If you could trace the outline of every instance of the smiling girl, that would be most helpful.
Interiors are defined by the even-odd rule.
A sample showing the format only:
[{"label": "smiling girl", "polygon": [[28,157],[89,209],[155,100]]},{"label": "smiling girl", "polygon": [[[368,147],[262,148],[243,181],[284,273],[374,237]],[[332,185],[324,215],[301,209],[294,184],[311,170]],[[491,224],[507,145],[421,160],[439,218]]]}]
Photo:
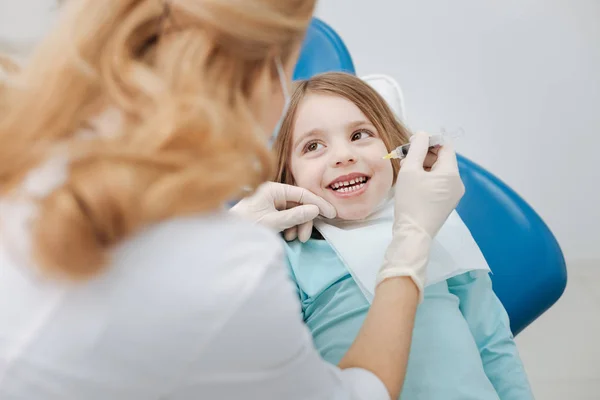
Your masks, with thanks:
[{"label": "smiling girl", "polygon": [[[390,150],[409,141],[410,132],[398,122],[382,97],[357,77],[341,73],[326,73],[299,83],[292,97],[291,105],[275,145],[278,161],[277,182],[301,186],[330,202],[337,210],[337,221],[359,228],[373,220],[372,216],[388,203],[401,163],[382,159]],[[511,332],[507,313],[493,291],[488,272],[464,267],[467,271],[425,286],[424,299],[418,308],[406,378],[401,399],[479,400],[496,399],[533,399],[530,388]],[[318,230],[314,229],[310,236],[287,244],[288,263],[301,301],[303,318],[310,329],[318,350],[325,359],[334,364],[339,362],[357,335],[370,306],[369,300],[341,256]],[[368,257],[372,238],[365,237],[351,244]]]}]

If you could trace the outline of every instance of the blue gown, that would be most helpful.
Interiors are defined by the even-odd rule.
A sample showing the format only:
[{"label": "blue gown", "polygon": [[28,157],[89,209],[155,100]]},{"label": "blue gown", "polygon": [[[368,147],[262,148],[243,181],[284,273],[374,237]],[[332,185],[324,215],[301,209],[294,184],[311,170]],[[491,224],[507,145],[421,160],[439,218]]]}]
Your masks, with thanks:
[{"label": "blue gown", "polygon": [[[405,382],[400,398],[406,400],[527,400],[534,399],[510,329],[508,316],[500,301],[493,292],[489,275],[482,271],[474,271],[454,277],[425,289],[423,302],[418,307]],[[285,244],[292,279],[296,282],[299,297],[301,301],[303,317],[313,336],[316,347],[324,359],[333,364],[338,364],[356,337],[368,311],[369,304],[344,265],[327,242],[323,240],[311,239],[305,244],[298,241]]]}]

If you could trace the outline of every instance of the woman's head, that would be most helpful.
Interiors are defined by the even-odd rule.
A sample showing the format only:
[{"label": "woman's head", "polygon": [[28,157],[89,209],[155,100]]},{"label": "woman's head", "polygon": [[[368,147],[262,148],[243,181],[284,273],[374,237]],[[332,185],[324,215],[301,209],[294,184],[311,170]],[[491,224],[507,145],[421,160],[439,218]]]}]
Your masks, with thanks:
[{"label": "woman's head", "polygon": [[395,181],[399,166],[396,161],[383,160],[383,156],[392,149],[408,141],[409,133],[396,118],[382,97],[366,83],[352,75],[341,73],[326,73],[298,83],[293,95],[290,107],[275,145],[277,160],[277,169],[276,181],[301,186],[324,198],[334,205],[340,218],[347,219],[363,219],[382,201]]},{"label": "woman's head", "polygon": [[[67,144],[76,155],[71,163],[68,181],[42,201],[39,217],[33,226],[38,259],[47,268],[65,271],[72,276],[87,276],[103,264],[106,250],[143,225],[177,215],[207,211],[240,194],[244,188],[257,186],[271,175],[271,156],[265,143],[280,115],[284,102],[277,66],[279,59],[290,78],[305,30],[311,19],[315,0],[78,0],[66,2],[55,27],[34,52],[27,66],[14,77],[14,83],[0,90],[0,104],[8,106],[0,117],[0,193],[6,193],[19,184],[25,174],[60,145]],[[115,115],[113,124],[93,124],[98,115]],[[67,247],[83,249],[75,253],[61,251]],[[82,140],[81,131],[93,133]]]}]

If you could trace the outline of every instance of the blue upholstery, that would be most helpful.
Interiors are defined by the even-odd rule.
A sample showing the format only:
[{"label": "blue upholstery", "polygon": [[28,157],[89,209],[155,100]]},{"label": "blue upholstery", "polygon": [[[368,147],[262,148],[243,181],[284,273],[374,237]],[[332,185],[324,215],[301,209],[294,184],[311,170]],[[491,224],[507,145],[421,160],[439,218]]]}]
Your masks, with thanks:
[{"label": "blue upholstery", "polygon": [[314,18],[307,32],[299,61],[295,69],[293,77],[294,80],[306,79],[316,74],[324,72],[335,71],[354,73],[355,71],[351,56],[345,45],[337,33],[321,20]]},{"label": "blue upholstery", "polygon": [[495,291],[507,310],[511,320],[511,327],[515,336],[555,303],[561,296],[566,286],[567,276],[565,263],[561,249],[552,233],[537,213],[516,193],[496,177],[473,162],[459,155],[460,173],[466,187],[466,193],[457,209],[482,251],[493,273],[492,278]]},{"label": "blue upholstery", "polygon": [[[458,207],[458,211],[481,249],[493,272],[492,278],[495,291],[507,310],[511,320],[512,331],[516,335],[554,304],[561,296],[566,286],[566,268],[562,252],[555,238],[544,222],[526,202],[511,189],[497,178],[479,166],[459,155],[460,172],[466,187],[466,193]],[[309,29],[294,75],[294,79],[304,79],[321,72],[336,71],[355,72],[349,52],[339,36],[329,26],[315,18]]]}]

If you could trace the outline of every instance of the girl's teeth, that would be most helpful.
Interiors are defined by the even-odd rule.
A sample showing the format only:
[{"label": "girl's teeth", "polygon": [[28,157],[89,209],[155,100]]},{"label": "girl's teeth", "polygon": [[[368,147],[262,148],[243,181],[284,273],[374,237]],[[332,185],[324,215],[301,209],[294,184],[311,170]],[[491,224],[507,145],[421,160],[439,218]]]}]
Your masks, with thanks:
[{"label": "girl's teeth", "polygon": [[338,182],[331,185],[332,188],[339,192],[345,192],[343,193],[354,191],[359,189],[363,187],[366,182],[367,178],[365,177],[361,177],[350,180],[351,181]]},{"label": "girl's teeth", "polygon": [[361,189],[365,185],[364,183],[360,183],[360,184],[349,187],[343,187],[337,190],[339,192],[346,193],[355,191]]}]

